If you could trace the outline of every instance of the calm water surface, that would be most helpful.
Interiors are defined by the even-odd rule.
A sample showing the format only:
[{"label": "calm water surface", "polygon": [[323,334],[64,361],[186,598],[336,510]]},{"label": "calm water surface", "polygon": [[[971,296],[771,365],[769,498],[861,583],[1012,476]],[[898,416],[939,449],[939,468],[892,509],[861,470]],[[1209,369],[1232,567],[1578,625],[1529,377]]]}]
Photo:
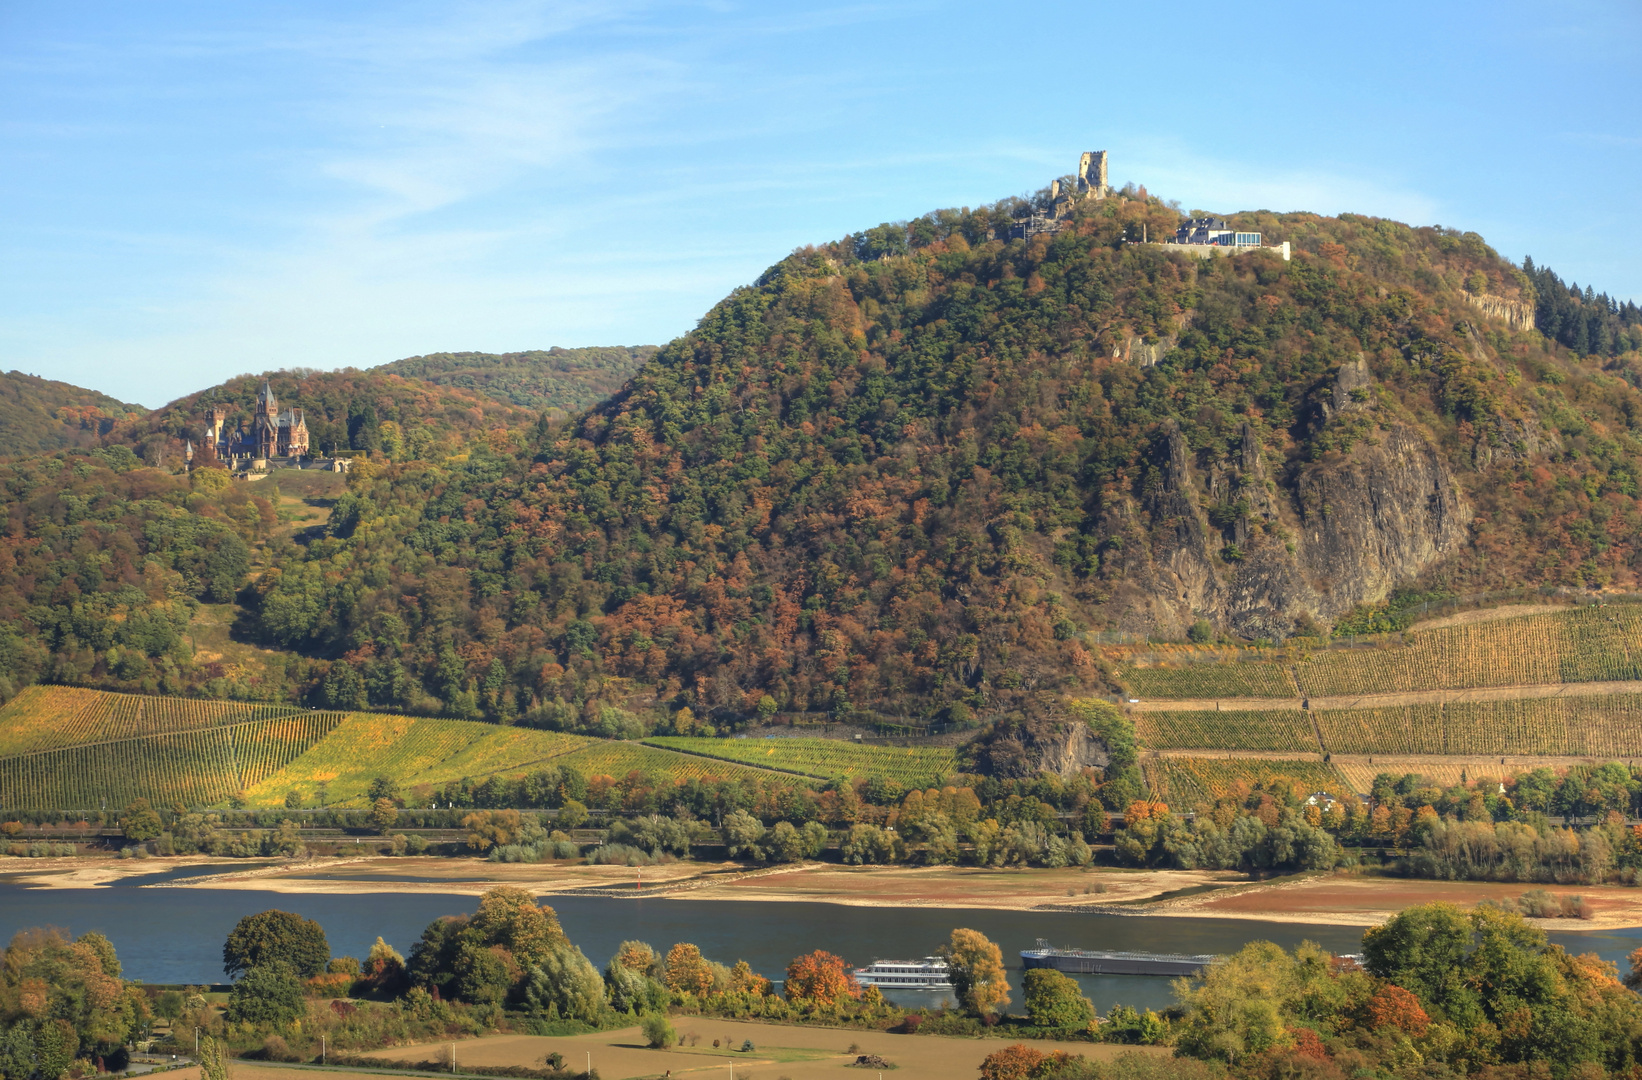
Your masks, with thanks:
[{"label": "calm water surface", "polygon": [[[1226,920],[1038,912],[852,907],[819,903],[646,899],[544,896],[556,910],[568,935],[600,968],[623,939],[644,940],[663,951],[677,941],[695,942],[707,956],[728,963],[743,958],[765,976],[780,979],[790,958],[821,947],[861,966],[877,958],[907,958],[931,953],[958,925],[978,929],[1000,945],[1010,966],[1019,967],[1018,953],[1042,937],[1061,947],[1225,954],[1261,938],[1290,948],[1306,938],[1337,952],[1358,952],[1362,928]],[[451,894],[289,894],[240,890],[139,888],[138,884],[200,875],[199,866],[149,874],[108,888],[65,890],[28,889],[0,879],[0,942],[26,927],[52,925],[77,934],[96,929],[114,941],[128,978],[171,983],[223,982],[220,948],[239,918],[273,907],[298,913],[322,924],[334,953],[363,957],[379,934],[406,955],[426,925],[440,915],[474,911],[477,897]],[[1159,1008],[1172,1001],[1168,979],[1140,977],[1079,977],[1085,991],[1103,1014],[1114,1004]],[[1642,930],[1551,934],[1553,940],[1576,952],[1591,952],[1620,963],[1639,943]],[[934,996],[894,994],[902,1004],[933,1003]]]}]

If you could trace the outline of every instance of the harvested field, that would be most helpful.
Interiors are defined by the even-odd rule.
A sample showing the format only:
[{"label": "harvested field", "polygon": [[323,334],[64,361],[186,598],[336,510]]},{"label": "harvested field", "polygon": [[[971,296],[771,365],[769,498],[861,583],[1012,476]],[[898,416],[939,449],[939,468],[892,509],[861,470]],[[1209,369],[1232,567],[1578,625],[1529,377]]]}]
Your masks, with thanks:
[{"label": "harvested field", "polygon": [[[662,1050],[648,1050],[637,1027],[565,1038],[507,1035],[456,1043],[456,1066],[536,1066],[550,1052],[560,1053],[569,1065],[590,1061],[604,1080],[635,1080],[662,1076],[720,1078],[730,1066],[737,1077],[788,1077],[792,1080],[833,1080],[852,1075],[869,1077],[874,1074],[862,1070],[839,1071],[855,1058],[847,1052],[852,1043],[864,1054],[877,1054],[895,1065],[895,1080],[944,1080],[975,1075],[984,1056],[1017,1042],[1025,1042],[1047,1053],[1062,1050],[1097,1060],[1110,1060],[1124,1053],[1171,1054],[1168,1049],[1009,1039],[973,1039],[894,1035],[874,1031],[758,1023],[676,1015],[671,1022],[687,1044]],[[450,1042],[421,1047],[396,1047],[367,1055],[388,1061],[449,1060]],[[757,1049],[748,1053],[713,1048],[714,1039],[737,1047],[750,1040]],[[258,1080],[260,1071],[243,1079]]]}]

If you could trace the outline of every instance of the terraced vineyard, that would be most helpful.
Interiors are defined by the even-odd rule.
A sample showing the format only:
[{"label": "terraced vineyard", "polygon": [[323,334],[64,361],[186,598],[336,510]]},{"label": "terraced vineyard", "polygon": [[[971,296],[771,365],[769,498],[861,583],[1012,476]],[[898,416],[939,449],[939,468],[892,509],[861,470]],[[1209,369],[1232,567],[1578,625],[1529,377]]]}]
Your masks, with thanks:
[{"label": "terraced vineyard", "polygon": [[1317,710],[1316,717],[1327,750],[1334,753],[1377,754],[1600,756],[1619,759],[1642,756],[1642,695],[1600,695],[1451,703],[1362,710]]},{"label": "terraced vineyard", "polygon": [[1318,761],[1267,759],[1226,759],[1166,757],[1146,759],[1145,773],[1155,795],[1175,809],[1184,810],[1229,792],[1240,782],[1247,784],[1285,779],[1306,791],[1326,791],[1339,796],[1354,790],[1341,773],[1330,764]]},{"label": "terraced vineyard", "polygon": [[1362,760],[1343,760],[1336,758],[1334,764],[1358,793],[1367,795],[1372,789],[1375,777],[1382,773],[1400,777],[1405,774],[1423,776],[1439,787],[1450,787],[1462,782],[1491,781],[1501,780],[1532,768],[1533,764],[1516,763],[1501,765],[1498,760],[1475,762],[1434,761],[1430,759],[1376,756],[1372,763]]},{"label": "terraced vineyard", "polygon": [[241,703],[114,693],[71,687],[39,685],[28,687],[0,709],[0,757],[74,745],[237,724],[308,712],[296,706]]},{"label": "terraced vineyard", "polygon": [[794,772],[821,779],[873,775],[888,777],[908,786],[921,788],[938,785],[958,771],[955,751],[947,748],[912,748],[857,745],[843,741],[811,738],[739,739],[660,737],[647,740],[647,744],[724,760]]},{"label": "terraced vineyard", "polygon": [[528,769],[599,742],[587,737],[462,720],[352,713],[330,735],[246,792],[251,805],[278,805],[292,789],[308,801],[314,798],[321,783],[327,784],[327,803],[340,806],[362,804],[370,783],[379,776],[393,777],[403,791],[422,783],[438,785],[457,780]]},{"label": "terraced vineyard", "polygon": [[733,762],[706,758],[633,742],[593,740],[588,745],[556,759],[557,764],[572,766],[589,776],[602,775],[620,778],[634,771],[650,774],[663,774],[677,781],[692,779],[705,781],[742,778],[751,779],[780,778],[782,774]]},{"label": "terraced vineyard", "polygon": [[[1326,750],[1332,753],[1373,754],[1444,754],[1454,752],[1447,749],[1441,706],[1434,704],[1418,704],[1405,706],[1346,710],[1314,710],[1314,716]],[[1502,746],[1492,752],[1512,752]]]},{"label": "terraced vineyard", "polygon": [[1319,748],[1314,728],[1307,713],[1298,709],[1282,710],[1236,711],[1197,710],[1183,711],[1144,711],[1133,714],[1137,734],[1146,746],[1158,749],[1222,749],[1317,752]]},{"label": "terraced vineyard", "polygon": [[1137,698],[1194,699],[1249,697],[1260,698],[1290,698],[1299,696],[1297,688],[1282,664],[1270,661],[1237,661],[1218,663],[1192,661],[1166,666],[1145,666],[1123,665],[1119,671],[1119,680]]},{"label": "terraced vineyard", "polygon": [[1401,689],[1457,689],[1577,682],[1642,679],[1642,604],[1616,604],[1599,607],[1594,606],[1408,633],[1409,644],[1384,648],[1324,651],[1295,666],[1300,686],[1311,696],[1359,694]]},{"label": "terraced vineyard", "polygon": [[0,807],[24,809],[95,809],[124,806],[139,795],[157,803],[203,806],[221,802],[281,769],[342,722],[342,714],[303,711],[286,717],[39,751],[0,759]]},{"label": "terraced vineyard", "polygon": [[1215,664],[1191,662],[1162,666],[1120,665],[1118,678],[1133,696],[1142,698],[1205,699],[1243,697],[1341,696],[1417,689],[1434,690],[1642,679],[1642,604],[1593,605],[1406,633],[1403,644],[1389,643],[1382,647],[1320,650],[1294,660],[1292,680],[1283,661],[1234,661]]}]

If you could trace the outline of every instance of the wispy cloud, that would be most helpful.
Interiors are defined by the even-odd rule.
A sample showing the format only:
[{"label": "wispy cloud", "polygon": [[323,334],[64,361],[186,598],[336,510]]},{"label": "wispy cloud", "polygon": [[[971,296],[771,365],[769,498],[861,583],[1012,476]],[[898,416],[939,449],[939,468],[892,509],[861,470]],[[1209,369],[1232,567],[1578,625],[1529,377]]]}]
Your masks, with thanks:
[{"label": "wispy cloud", "polygon": [[1129,148],[1130,159],[1121,163],[1121,178],[1143,184],[1154,194],[1179,200],[1185,209],[1199,207],[1220,212],[1262,209],[1283,212],[1305,210],[1326,214],[1349,212],[1391,218],[1415,225],[1429,224],[1441,217],[1441,201],[1422,191],[1398,184],[1394,178],[1286,166],[1275,153],[1263,162],[1213,156],[1172,141],[1142,141]]}]

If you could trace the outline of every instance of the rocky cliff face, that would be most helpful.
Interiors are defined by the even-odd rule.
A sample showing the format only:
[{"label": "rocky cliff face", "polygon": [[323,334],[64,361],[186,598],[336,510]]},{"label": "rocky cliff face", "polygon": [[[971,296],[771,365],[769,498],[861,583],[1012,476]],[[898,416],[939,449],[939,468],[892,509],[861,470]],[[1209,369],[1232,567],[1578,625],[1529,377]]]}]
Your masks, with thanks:
[{"label": "rocky cliff face", "polygon": [[1009,718],[999,722],[974,748],[976,766],[985,773],[1003,778],[1026,778],[1049,773],[1071,778],[1087,768],[1105,769],[1110,758],[1106,747],[1087,722],[1074,717],[1051,718],[1035,716],[1027,718]]},{"label": "rocky cliff face", "polygon": [[1532,330],[1535,325],[1535,314],[1533,305],[1523,300],[1515,300],[1486,293],[1463,293],[1465,300],[1488,316],[1504,321],[1514,329],[1521,330]]},{"label": "rocky cliff face", "polygon": [[[1305,618],[1327,623],[1360,604],[1380,600],[1397,584],[1411,580],[1464,543],[1470,510],[1446,461],[1418,430],[1401,422],[1367,423],[1368,432],[1337,458],[1290,469],[1283,484],[1275,481],[1251,431],[1244,425],[1241,453],[1231,462],[1199,466],[1175,425],[1163,424],[1155,454],[1157,481],[1136,508],[1117,505],[1106,508],[1113,533],[1124,537],[1122,575],[1109,605],[1125,628],[1180,636],[1197,618],[1248,637],[1288,637]],[[1371,374],[1361,358],[1344,366],[1318,399],[1318,424],[1370,409]]]}]

